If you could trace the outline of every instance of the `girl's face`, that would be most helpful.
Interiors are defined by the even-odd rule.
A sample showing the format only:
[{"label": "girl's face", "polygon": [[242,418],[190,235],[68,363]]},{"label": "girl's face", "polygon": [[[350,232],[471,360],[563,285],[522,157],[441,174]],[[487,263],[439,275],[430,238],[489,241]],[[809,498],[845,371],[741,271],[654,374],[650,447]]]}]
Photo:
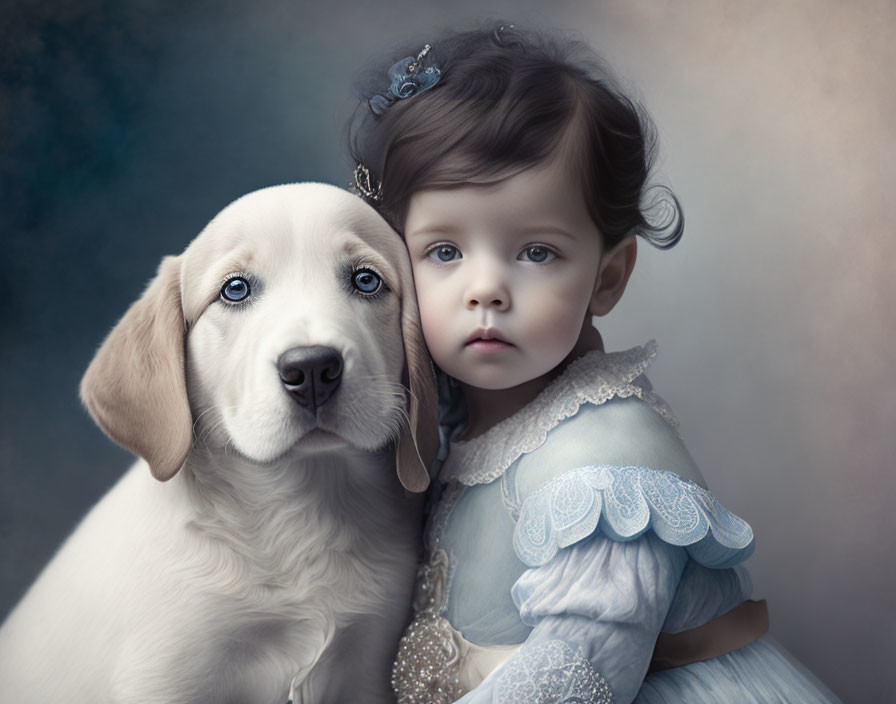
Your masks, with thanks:
[{"label": "girl's face", "polygon": [[420,191],[411,196],[404,232],[412,263],[425,341],[436,364],[446,373],[471,386],[483,389],[508,389],[549,375],[570,353],[580,336],[596,284],[603,250],[599,232],[588,214],[580,187],[562,162],[555,160],[520,173],[494,185]]}]

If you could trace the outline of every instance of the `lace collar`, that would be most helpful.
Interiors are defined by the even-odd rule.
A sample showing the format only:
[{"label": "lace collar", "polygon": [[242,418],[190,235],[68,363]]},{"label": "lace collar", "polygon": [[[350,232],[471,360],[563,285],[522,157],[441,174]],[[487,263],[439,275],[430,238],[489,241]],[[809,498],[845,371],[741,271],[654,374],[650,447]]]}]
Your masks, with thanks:
[{"label": "lace collar", "polygon": [[613,398],[635,396],[647,402],[674,427],[678,425],[669,408],[661,398],[652,393],[649,383],[642,375],[656,355],[657,343],[652,340],[643,346],[612,353],[593,350],[574,361],[531,402],[515,414],[494,426],[481,435],[466,441],[454,440],[440,474],[442,483],[454,480],[466,485],[488,483],[500,477],[521,455],[534,450],[544,443],[548,433],[562,421],[576,414],[585,403],[599,405]]}]

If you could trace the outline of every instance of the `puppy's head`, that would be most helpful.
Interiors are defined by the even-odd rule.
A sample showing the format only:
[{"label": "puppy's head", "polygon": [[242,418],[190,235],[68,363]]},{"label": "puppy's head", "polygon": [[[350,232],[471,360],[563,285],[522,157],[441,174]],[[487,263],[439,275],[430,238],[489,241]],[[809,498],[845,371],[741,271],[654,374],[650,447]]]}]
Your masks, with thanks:
[{"label": "puppy's head", "polygon": [[427,469],[437,446],[433,371],[422,342],[410,268],[402,241],[368,204],[339,188],[318,184],[295,184],[264,189],[242,197],[223,210],[180,256],[164,258],[155,279],[108,336],[87,371],[81,385],[82,400],[98,424],[115,441],[147,460],[156,479],[167,480],[181,468],[194,442],[232,449],[259,464],[341,443],[365,450],[377,450],[395,439],[398,475],[408,490],[421,491],[428,483]]}]

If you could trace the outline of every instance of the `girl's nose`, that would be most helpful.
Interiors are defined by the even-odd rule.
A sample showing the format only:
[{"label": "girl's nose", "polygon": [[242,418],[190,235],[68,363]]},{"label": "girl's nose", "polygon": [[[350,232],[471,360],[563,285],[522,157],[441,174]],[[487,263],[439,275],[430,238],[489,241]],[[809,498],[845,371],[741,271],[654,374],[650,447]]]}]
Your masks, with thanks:
[{"label": "girl's nose", "polygon": [[485,307],[503,311],[509,309],[511,301],[509,289],[506,285],[504,276],[492,267],[480,269],[475,277],[470,282],[465,294],[466,306],[470,309]]}]

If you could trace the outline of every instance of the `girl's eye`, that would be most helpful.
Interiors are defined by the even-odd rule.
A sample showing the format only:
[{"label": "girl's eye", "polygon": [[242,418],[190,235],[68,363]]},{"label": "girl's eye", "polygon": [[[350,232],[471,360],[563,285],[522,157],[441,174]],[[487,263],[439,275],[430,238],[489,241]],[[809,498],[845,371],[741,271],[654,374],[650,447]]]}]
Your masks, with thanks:
[{"label": "girl's eye", "polygon": [[220,295],[223,300],[230,303],[237,303],[242,301],[249,297],[250,293],[250,287],[249,283],[245,278],[238,276],[234,276],[225,281],[221,289]]},{"label": "girl's eye", "polygon": [[368,269],[360,269],[353,272],[352,277],[352,284],[354,288],[364,295],[371,295],[377,293],[383,286],[383,281],[376,273]]},{"label": "girl's eye", "polygon": [[529,261],[536,263],[544,263],[553,260],[556,256],[553,252],[546,247],[542,246],[532,246],[526,248],[520,256],[519,259]]},{"label": "girl's eye", "polygon": [[426,255],[430,258],[440,262],[449,262],[462,257],[457,247],[450,245],[438,245],[430,250]]}]

